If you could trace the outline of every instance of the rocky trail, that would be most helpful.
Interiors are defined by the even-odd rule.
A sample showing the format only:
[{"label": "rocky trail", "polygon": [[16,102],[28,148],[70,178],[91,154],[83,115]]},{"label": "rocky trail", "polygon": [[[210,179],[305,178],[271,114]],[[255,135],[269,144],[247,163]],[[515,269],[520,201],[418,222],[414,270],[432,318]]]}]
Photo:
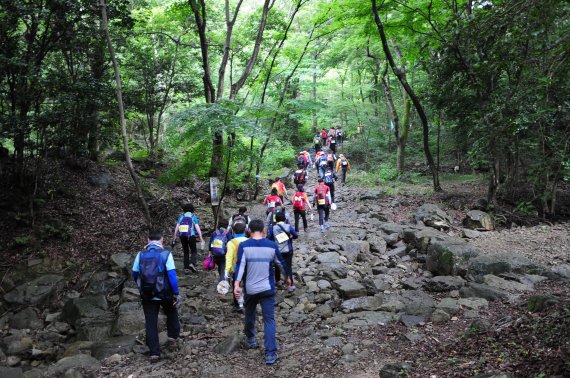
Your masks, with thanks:
[{"label": "rocky trail", "polygon": [[[182,336],[175,345],[163,345],[163,357],[158,364],[149,364],[144,343],[144,318],[130,270],[135,251],[114,254],[107,265],[79,277],[72,285],[62,273],[44,272],[31,281],[3,288],[8,310],[1,315],[2,340],[0,377],[181,377],[196,376],[307,377],[494,376],[570,376],[570,316],[569,311],[570,245],[568,224],[502,231],[484,231],[489,221],[483,212],[470,212],[466,229],[435,204],[416,205],[405,198],[389,198],[380,192],[337,185],[337,210],[331,213],[331,228],[324,234],[319,231],[316,218],[294,244],[294,270],[297,289],[294,293],[278,290],[276,315],[280,362],[271,367],[264,366],[262,349],[245,349],[242,333],[243,315],[232,312],[231,295],[222,296],[216,293],[217,273],[200,271],[189,275],[182,274],[181,250],[175,250],[182,300],[179,311],[182,325]],[[398,209],[414,211],[415,222],[398,218]],[[254,217],[265,213],[261,204],[248,204]],[[262,325],[258,318],[258,340],[262,339]],[[164,331],[161,335],[162,344],[167,344]],[[200,262],[206,252],[199,251]]]}]

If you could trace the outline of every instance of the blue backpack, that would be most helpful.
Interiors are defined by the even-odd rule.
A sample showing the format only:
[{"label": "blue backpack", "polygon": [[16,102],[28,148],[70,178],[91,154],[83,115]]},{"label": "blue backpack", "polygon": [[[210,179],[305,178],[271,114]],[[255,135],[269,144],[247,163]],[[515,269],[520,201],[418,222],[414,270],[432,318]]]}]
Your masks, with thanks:
[{"label": "blue backpack", "polygon": [[222,230],[216,230],[212,235],[212,239],[210,247],[211,247],[211,251],[212,255],[217,256],[221,256],[225,255],[226,251],[227,237],[227,230],[220,231]]},{"label": "blue backpack", "polygon": [[168,298],[171,293],[170,285],[168,279],[166,267],[166,262],[169,256],[170,252],[169,250],[157,248],[150,248],[140,252],[139,259],[139,275],[137,283],[140,293],[142,299],[147,300],[152,300],[154,297],[163,299]]},{"label": "blue backpack", "polygon": [[179,236],[189,237],[192,235],[193,219],[194,215],[192,213],[191,216],[184,216],[183,214],[183,217],[180,222],[178,230],[179,232]]},{"label": "blue backpack", "polygon": [[324,178],[324,182],[327,184],[332,184],[333,182],[333,174],[330,172],[326,173],[325,172]]},{"label": "blue backpack", "polygon": [[323,168],[327,166],[328,166],[327,156],[326,155],[322,155],[320,158],[319,163],[319,167]]}]

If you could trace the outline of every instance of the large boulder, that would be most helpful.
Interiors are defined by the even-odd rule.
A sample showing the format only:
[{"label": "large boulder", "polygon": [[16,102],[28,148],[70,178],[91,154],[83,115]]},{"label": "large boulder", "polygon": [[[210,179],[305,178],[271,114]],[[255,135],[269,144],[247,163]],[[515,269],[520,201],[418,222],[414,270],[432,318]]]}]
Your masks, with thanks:
[{"label": "large boulder", "polygon": [[318,254],[316,257],[317,262],[321,264],[336,263],[336,264],[340,263],[340,255],[336,252],[325,252]]},{"label": "large boulder", "polygon": [[27,304],[32,305],[40,305],[47,304],[63,282],[64,277],[57,275],[43,275],[29,282],[18,286],[11,291],[4,295],[4,300],[10,304],[18,304],[23,305]]},{"label": "large boulder", "polygon": [[348,269],[343,265],[339,263],[329,263],[325,264],[318,264],[317,268],[321,274],[325,277],[330,280],[336,280],[346,278],[348,274]]},{"label": "large boulder", "polygon": [[517,299],[519,296],[512,294],[505,290],[493,287],[485,284],[481,284],[473,282],[470,282],[468,285],[460,289],[460,295],[465,298],[469,298],[474,297],[483,298],[492,301],[498,300],[500,301],[511,302]]},{"label": "large boulder", "polygon": [[449,237],[442,240],[433,240],[428,248],[428,252],[426,261],[427,269],[435,275],[447,276],[452,275],[463,275],[467,274],[470,260],[479,255],[479,250],[475,247],[469,244],[464,239]]},{"label": "large boulder", "polygon": [[469,274],[482,276],[488,274],[492,274],[496,275],[507,272],[518,273],[522,274],[527,273],[535,274],[544,272],[545,268],[523,256],[503,253],[504,254],[481,255],[469,260]]},{"label": "large boulder", "polygon": [[387,247],[387,243],[384,237],[374,234],[369,234],[365,237],[370,246],[370,251],[374,253],[383,254],[386,252]]},{"label": "large boulder", "polygon": [[10,326],[15,329],[33,329],[35,330],[44,328],[44,323],[38,316],[33,307],[28,307],[23,310],[17,313],[12,317],[10,322]]},{"label": "large boulder", "polygon": [[444,211],[434,204],[424,204],[417,209],[414,216],[416,222],[423,222],[427,226],[435,228],[441,230],[446,230],[450,228],[452,221],[449,215]]},{"label": "large boulder", "polygon": [[115,327],[116,333],[128,335],[136,335],[141,331],[145,329],[145,322],[142,307],[139,300],[139,302],[126,302],[121,304],[119,308],[118,315],[116,320]]},{"label": "large boulder", "polygon": [[99,360],[102,360],[112,355],[117,354],[122,355],[126,354],[131,353],[136,343],[136,336],[127,335],[113,338],[100,342],[93,344],[91,348],[91,355]]},{"label": "large boulder", "polygon": [[412,290],[404,292],[399,299],[404,305],[403,312],[410,315],[422,315],[429,316],[433,311],[436,305],[434,299],[428,294],[422,291],[418,290]]},{"label": "large boulder", "polygon": [[346,257],[349,264],[353,264],[354,262],[358,261],[361,253],[368,253],[370,250],[370,246],[368,242],[364,241],[350,241],[343,243],[342,248],[340,254]]},{"label": "large boulder", "polygon": [[99,341],[105,339],[110,335],[113,321],[113,314],[109,311],[106,299],[102,294],[97,296],[91,296],[83,298],[77,298],[69,300],[65,305],[62,312],[62,319],[66,321],[76,329],[79,340]]},{"label": "large boulder", "polygon": [[376,296],[369,296],[354,298],[346,300],[341,303],[341,309],[346,310],[350,312],[365,311],[375,311],[381,308],[382,302],[382,298],[381,294]]},{"label": "large boulder", "polygon": [[533,291],[534,289],[532,283],[526,283],[526,284],[518,282],[511,280],[507,280],[503,278],[490,274],[483,276],[483,282],[488,285],[495,288],[508,291]]},{"label": "large boulder", "polygon": [[367,291],[365,287],[361,284],[352,278],[343,278],[345,279],[340,279],[333,281],[333,287],[339,291],[341,297],[346,299],[353,298],[361,297],[367,295]]},{"label": "large boulder", "polygon": [[132,266],[132,258],[129,254],[123,253],[116,253],[118,254],[113,254],[111,257],[112,269],[118,271],[127,273],[131,271],[130,270]]},{"label": "large boulder", "polygon": [[429,227],[417,228],[419,227],[408,227],[403,232],[403,238],[405,242],[411,245],[419,250],[421,252],[425,254],[433,239],[434,240],[442,241],[449,237],[448,235],[436,229]]},{"label": "large boulder", "polygon": [[463,219],[463,223],[464,227],[475,230],[490,231],[494,229],[493,220],[490,215],[482,211],[478,210],[472,210],[467,213],[465,218]]},{"label": "large boulder", "polygon": [[[60,377],[69,376],[65,374],[71,370],[77,372],[82,372],[90,376],[92,373],[95,377],[97,371],[102,367],[99,361],[93,357],[83,354],[78,354],[76,355],[62,358],[55,364],[48,367],[46,374],[47,377]],[[71,376],[78,376],[76,375],[68,375]]]}]

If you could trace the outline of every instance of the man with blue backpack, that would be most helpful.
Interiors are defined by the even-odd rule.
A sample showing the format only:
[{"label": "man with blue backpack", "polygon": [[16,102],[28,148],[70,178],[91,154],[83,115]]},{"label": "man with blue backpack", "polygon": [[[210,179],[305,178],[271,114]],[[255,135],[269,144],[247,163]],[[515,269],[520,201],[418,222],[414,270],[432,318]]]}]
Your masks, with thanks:
[{"label": "man with blue backpack", "polygon": [[174,262],[171,252],[163,248],[163,233],[159,230],[150,230],[148,239],[148,243],[143,250],[138,253],[133,264],[133,277],[139,289],[145,318],[146,342],[150,352],[150,363],[156,363],[160,358],[160,350],[158,328],[158,316],[161,306],[166,315],[167,335],[170,343],[175,342],[180,333],[180,326],[177,309],[180,299]]},{"label": "man with blue backpack", "polygon": [[228,225],[228,221],[222,218],[219,222],[219,229],[212,233],[210,238],[209,247],[210,254],[213,258],[219,274],[219,278],[218,282],[224,281],[225,261],[226,261],[225,257],[227,249],[227,239],[228,233],[227,229]]},{"label": "man with blue backpack", "polygon": [[331,168],[327,168],[324,175],[323,180],[324,180],[324,184],[329,187],[330,191],[331,203],[334,203],[334,199],[335,187],[334,183],[337,179],[337,177],[335,173]]},{"label": "man with blue backpack", "polygon": [[324,178],[324,176],[326,169],[329,165],[327,158],[328,154],[324,153],[319,157],[318,163],[317,161],[319,176],[322,178]]},{"label": "man with blue backpack", "polygon": [[195,212],[194,206],[190,204],[184,204],[183,209],[184,213],[179,216],[175,227],[172,245],[174,247],[178,235],[183,249],[184,257],[184,271],[187,275],[191,269],[196,274],[197,253],[196,240],[198,235],[203,246],[204,241],[202,235]]}]

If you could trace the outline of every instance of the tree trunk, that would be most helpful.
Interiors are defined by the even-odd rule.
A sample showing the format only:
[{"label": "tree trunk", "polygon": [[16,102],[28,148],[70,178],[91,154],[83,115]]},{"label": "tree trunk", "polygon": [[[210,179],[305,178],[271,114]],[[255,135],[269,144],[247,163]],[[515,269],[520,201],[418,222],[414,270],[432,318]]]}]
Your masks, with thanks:
[{"label": "tree trunk", "polygon": [[124,111],[124,106],[122,96],[121,80],[120,73],[108,27],[108,20],[105,0],[101,0],[100,4],[102,15],[102,28],[105,34],[111,59],[113,64],[116,87],[116,94],[118,103],[120,123],[126,162],[127,162],[127,166],[132,179],[139,199],[142,205],[147,225],[151,226],[152,222],[147,204],[133,166],[129,150],[128,141],[128,137],[126,129],[126,123]]},{"label": "tree trunk", "polygon": [[415,93],[412,87],[408,83],[404,72],[397,67],[390,50],[382,22],[378,14],[376,0],[371,0],[374,17],[382,42],[383,49],[390,66],[392,70],[410,97],[415,108],[421,120],[423,129],[423,142],[424,152],[432,175],[434,191],[442,191],[439,181],[439,177],[429,146],[429,126],[426,114],[421,103]]}]

